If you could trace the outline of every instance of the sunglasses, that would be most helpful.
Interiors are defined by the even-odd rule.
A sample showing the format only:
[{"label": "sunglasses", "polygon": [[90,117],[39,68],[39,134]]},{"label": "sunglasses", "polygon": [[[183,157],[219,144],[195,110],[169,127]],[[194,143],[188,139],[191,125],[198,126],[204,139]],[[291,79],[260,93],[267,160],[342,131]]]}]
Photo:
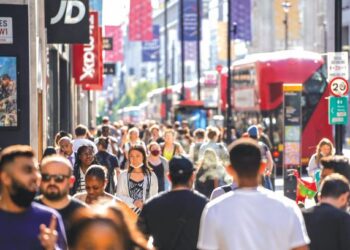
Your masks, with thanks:
[{"label": "sunglasses", "polygon": [[44,182],[48,182],[53,178],[56,183],[62,183],[66,178],[70,178],[70,176],[68,175],[64,175],[60,174],[56,175],[42,174],[42,181]]}]

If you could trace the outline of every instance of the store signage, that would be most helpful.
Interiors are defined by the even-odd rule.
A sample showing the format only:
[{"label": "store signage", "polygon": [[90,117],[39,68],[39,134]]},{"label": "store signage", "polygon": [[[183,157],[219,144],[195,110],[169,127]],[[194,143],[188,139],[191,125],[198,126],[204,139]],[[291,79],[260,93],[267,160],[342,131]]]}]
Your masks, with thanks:
[{"label": "store signage", "polygon": [[45,0],[45,14],[47,31],[47,35],[48,43],[68,43],[72,44],[77,43],[89,43],[89,14],[89,0]]},{"label": "store signage", "polygon": [[0,17],[0,44],[12,44],[13,42],[13,33],[12,18],[10,17]]},{"label": "store signage", "polygon": [[73,46],[74,66],[74,77],[77,84],[99,84],[99,46],[98,42],[102,39],[99,37],[98,16],[98,12],[90,12],[90,18],[89,16],[90,26],[90,40],[88,44],[78,44]]}]

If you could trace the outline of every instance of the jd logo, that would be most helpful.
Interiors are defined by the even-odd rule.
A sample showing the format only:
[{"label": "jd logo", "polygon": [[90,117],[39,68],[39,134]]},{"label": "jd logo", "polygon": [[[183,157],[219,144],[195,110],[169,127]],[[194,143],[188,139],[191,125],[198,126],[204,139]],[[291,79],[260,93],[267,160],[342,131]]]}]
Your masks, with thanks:
[{"label": "jd logo", "polygon": [[[76,24],[78,23],[84,18],[86,11],[84,4],[81,1],[77,0],[62,0],[60,6],[59,10],[56,16],[52,18],[51,17],[50,24],[52,25],[57,23],[64,18],[64,23],[67,24]],[[75,8],[78,10],[78,14],[75,16],[73,16],[73,9]]]}]

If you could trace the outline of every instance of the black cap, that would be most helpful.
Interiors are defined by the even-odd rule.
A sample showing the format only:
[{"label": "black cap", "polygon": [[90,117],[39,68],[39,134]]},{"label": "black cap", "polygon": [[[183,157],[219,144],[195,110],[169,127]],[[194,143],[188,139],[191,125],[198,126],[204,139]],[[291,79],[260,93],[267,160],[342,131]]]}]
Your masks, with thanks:
[{"label": "black cap", "polygon": [[177,176],[185,174],[191,173],[196,170],[195,169],[191,161],[185,157],[183,156],[175,156],[170,160],[169,165],[169,171],[171,176]]}]

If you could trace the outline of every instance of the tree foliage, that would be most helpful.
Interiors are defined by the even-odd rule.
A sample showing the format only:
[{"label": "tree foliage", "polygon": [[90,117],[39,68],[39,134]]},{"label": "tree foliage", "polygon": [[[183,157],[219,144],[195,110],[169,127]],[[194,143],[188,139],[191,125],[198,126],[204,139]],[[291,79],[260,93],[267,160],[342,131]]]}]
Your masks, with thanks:
[{"label": "tree foliage", "polygon": [[134,87],[129,89],[126,93],[120,100],[114,108],[114,110],[117,110],[124,107],[131,106],[137,106],[143,102],[147,100],[147,93],[156,88],[158,87],[155,83],[151,83],[147,81],[143,81],[145,82],[140,82]]}]

